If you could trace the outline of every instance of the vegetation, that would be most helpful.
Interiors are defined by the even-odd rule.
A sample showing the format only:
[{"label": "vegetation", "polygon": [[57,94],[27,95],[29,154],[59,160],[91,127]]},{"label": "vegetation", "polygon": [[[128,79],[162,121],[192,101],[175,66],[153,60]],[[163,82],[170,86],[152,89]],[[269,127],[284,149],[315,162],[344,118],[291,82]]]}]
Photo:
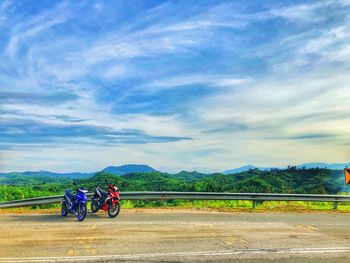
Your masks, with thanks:
[{"label": "vegetation", "polygon": [[[232,200],[228,201],[220,200],[196,200],[192,201],[186,200],[171,200],[167,201],[123,201],[122,204],[123,208],[156,208],[158,207],[175,208],[208,209],[213,209],[225,211],[236,210],[236,209],[245,210],[252,208],[252,202],[245,200]],[[286,211],[290,212],[297,211],[322,210],[333,210],[333,203],[327,202],[311,202],[299,201],[295,202],[279,201],[266,201],[257,203],[256,207],[254,211],[263,211],[267,210]],[[350,211],[350,204],[346,203],[339,203],[338,206],[337,211]]]},{"label": "vegetation", "polygon": [[[263,171],[256,169],[252,169],[248,171],[235,174],[203,174],[196,172],[181,172],[177,174],[170,174],[158,172],[136,173],[125,174],[120,176],[113,175],[105,172],[100,172],[89,178],[75,179],[79,186],[83,186],[92,192],[96,186],[105,187],[106,185],[105,180],[106,178],[117,185],[123,191],[185,191],[208,192],[254,192],[279,193],[335,194],[346,190],[343,180],[342,171],[338,171],[325,169],[298,169],[295,167],[290,167],[284,170],[273,169],[269,171]],[[66,188],[76,188],[72,186],[73,179],[65,177],[63,178],[41,175],[43,176],[36,176],[17,174],[9,174],[0,176],[0,201],[6,201],[41,196],[57,195],[62,194]],[[221,207],[231,208],[238,207],[251,207],[251,202],[245,201],[184,201],[176,200],[174,201],[159,201],[155,202],[137,201],[126,201],[123,205],[130,207],[160,206],[195,207],[199,208],[204,207],[220,208]],[[302,202],[293,204],[307,208],[314,209],[331,207],[330,203],[318,203]],[[258,205],[263,208],[279,207],[288,204],[284,202],[265,202]]]}]

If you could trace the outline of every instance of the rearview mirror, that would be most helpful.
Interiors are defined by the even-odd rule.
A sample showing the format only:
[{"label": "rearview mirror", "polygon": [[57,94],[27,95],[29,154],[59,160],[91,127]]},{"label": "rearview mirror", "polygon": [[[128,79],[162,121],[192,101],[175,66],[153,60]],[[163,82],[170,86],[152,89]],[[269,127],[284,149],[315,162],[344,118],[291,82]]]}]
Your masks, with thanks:
[{"label": "rearview mirror", "polygon": [[73,185],[76,186],[77,185],[76,182],[73,182]]}]

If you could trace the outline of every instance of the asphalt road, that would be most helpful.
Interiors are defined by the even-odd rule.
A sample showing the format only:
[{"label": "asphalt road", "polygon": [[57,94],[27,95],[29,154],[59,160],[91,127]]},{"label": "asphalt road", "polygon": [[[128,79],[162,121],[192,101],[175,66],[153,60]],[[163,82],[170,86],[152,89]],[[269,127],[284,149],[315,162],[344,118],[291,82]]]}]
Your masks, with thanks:
[{"label": "asphalt road", "polygon": [[55,214],[29,215],[0,215],[0,262],[56,262],[65,261],[76,262],[145,261],[185,262],[193,261],[252,262],[272,261],[277,262],[350,262],[350,214],[334,213],[251,213],[235,212],[231,213],[215,212],[203,212],[184,210],[132,210],[123,210],[117,218],[111,220],[104,212],[97,215],[88,214],[84,222],[78,223],[72,215],[65,218]]}]

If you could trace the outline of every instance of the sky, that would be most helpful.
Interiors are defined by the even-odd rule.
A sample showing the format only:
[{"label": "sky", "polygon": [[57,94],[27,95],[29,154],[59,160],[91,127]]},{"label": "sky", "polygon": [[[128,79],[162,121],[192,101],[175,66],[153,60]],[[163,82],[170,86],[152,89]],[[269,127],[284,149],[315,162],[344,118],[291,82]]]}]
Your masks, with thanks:
[{"label": "sky", "polygon": [[131,163],[147,164],[162,171],[174,172],[184,170],[194,170],[207,172],[220,171],[248,164],[263,166],[284,166],[316,161],[329,162],[348,162],[350,156],[350,0],[298,1],[125,1],[0,1],[0,171],[48,170],[61,172],[76,171],[97,171],[107,166]]}]

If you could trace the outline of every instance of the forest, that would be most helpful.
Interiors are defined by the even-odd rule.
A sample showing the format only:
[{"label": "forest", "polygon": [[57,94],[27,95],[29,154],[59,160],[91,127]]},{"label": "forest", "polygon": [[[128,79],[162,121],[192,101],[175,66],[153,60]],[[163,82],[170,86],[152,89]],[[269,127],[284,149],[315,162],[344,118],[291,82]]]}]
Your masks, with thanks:
[{"label": "forest", "polygon": [[211,174],[206,174],[195,172],[189,172],[183,171],[176,174],[172,174],[159,172],[131,173],[118,176],[105,172],[99,172],[88,178],[76,179],[69,178],[51,177],[45,175],[39,176],[35,176],[19,174],[14,173],[0,176],[0,201],[7,201],[42,196],[58,195],[63,194],[66,188],[74,189],[73,180],[81,187],[85,187],[92,192],[96,186],[106,188],[105,178],[117,185],[122,192],[133,191],[171,191],[216,192],[241,192],[274,193],[327,194],[335,194],[346,191],[342,171],[319,168],[308,169],[293,167],[289,167],[286,169],[272,169],[268,171],[263,171],[256,169],[234,174],[223,174],[219,173]]}]

